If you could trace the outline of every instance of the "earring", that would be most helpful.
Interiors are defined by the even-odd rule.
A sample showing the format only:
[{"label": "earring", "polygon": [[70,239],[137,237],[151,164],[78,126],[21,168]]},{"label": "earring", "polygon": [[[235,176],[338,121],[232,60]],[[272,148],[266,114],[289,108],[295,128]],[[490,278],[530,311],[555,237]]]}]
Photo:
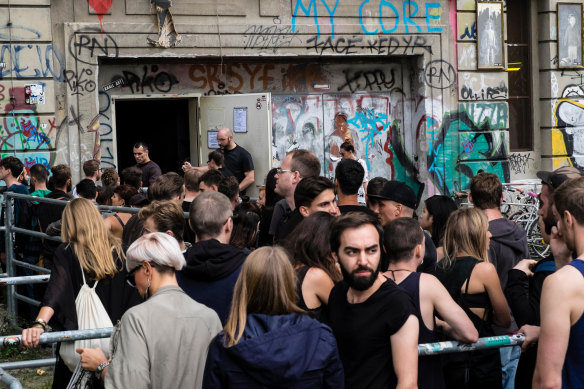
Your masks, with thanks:
[{"label": "earring", "polygon": [[151,279],[149,278],[147,279],[148,283],[146,290],[146,295],[148,299],[150,296],[149,287],[150,289],[151,283]]}]

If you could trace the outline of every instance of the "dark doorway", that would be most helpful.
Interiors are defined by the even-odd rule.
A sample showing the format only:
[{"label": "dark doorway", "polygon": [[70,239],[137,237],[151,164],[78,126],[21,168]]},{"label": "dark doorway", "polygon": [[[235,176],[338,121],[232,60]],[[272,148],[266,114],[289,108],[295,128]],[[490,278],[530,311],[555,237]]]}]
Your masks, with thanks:
[{"label": "dark doorway", "polygon": [[189,99],[144,99],[132,100],[118,99],[115,104],[118,168],[119,172],[126,167],[135,165],[135,160],[132,153],[133,145],[138,141],[145,141],[149,146],[149,157],[160,166],[163,173],[171,171],[182,173],[181,166],[185,160],[190,160],[189,125]]}]

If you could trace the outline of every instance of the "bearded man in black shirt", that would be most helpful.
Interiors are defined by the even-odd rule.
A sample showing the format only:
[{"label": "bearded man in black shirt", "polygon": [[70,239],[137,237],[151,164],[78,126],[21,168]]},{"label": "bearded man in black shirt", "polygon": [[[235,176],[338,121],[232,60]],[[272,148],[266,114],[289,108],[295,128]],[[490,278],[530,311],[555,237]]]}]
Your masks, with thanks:
[{"label": "bearded man in black shirt", "polygon": [[379,273],[381,246],[383,231],[376,217],[360,212],[351,212],[336,218],[331,227],[330,243],[333,257],[340,265],[344,280],[336,285],[331,292],[328,303],[328,323],[332,329],[336,339],[345,374],[345,388],[405,388],[416,387],[418,359],[417,345],[419,328],[412,301],[408,294],[393,282]]}]

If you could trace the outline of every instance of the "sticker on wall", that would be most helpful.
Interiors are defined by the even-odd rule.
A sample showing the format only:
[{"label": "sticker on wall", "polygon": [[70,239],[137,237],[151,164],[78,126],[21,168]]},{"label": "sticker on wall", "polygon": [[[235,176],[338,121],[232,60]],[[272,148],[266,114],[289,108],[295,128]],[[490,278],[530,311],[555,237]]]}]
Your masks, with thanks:
[{"label": "sticker on wall", "polygon": [[45,104],[44,84],[28,84],[24,86],[25,92],[25,103],[30,105],[37,104]]}]

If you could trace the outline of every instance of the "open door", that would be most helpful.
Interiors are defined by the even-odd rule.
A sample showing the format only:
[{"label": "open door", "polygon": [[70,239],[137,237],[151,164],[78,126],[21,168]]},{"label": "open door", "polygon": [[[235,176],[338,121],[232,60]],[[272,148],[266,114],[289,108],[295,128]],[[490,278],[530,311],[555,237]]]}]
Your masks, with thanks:
[{"label": "open door", "polygon": [[199,160],[200,165],[206,164],[208,154],[211,150],[219,148],[216,138],[218,130],[226,126],[234,131],[234,142],[244,148],[251,154],[254,163],[255,185],[250,186],[247,190],[247,195],[253,198],[257,198],[259,191],[259,186],[263,185],[265,177],[272,166],[271,100],[271,95],[267,92],[257,94],[248,94],[221,96],[205,96],[200,98],[200,136],[199,143],[200,147]]}]

